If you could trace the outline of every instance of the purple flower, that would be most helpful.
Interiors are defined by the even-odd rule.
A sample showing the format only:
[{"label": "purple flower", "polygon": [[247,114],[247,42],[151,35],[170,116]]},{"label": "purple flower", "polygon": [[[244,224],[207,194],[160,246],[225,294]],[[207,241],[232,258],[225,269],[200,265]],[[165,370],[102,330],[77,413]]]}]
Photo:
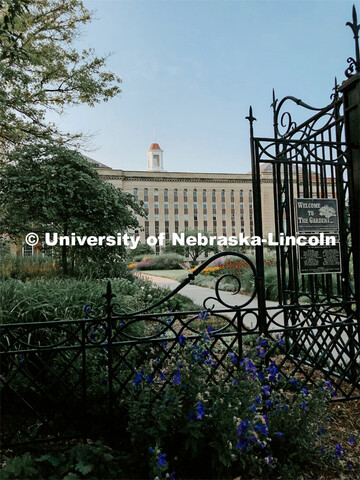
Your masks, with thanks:
[{"label": "purple flower", "polygon": [[255,400],[256,403],[259,404],[261,403],[261,397],[256,397]]},{"label": "purple flower", "polygon": [[177,369],[174,375],[173,385],[174,384],[181,384],[181,380],[180,369]]},{"label": "purple flower", "polygon": [[254,403],[249,409],[250,409],[254,414],[256,410],[256,406]]},{"label": "purple flower", "polygon": [[304,400],[302,403],[302,407],[306,412],[307,408],[306,403]]},{"label": "purple flower", "polygon": [[165,461],[167,454],[159,454],[158,459],[158,465],[159,467],[166,466],[166,459]]},{"label": "purple flower", "polygon": [[304,388],[301,388],[301,393],[302,391],[305,395],[309,395],[309,391],[308,390],[306,387],[302,387]]},{"label": "purple flower", "polygon": [[184,335],[182,333],[179,337],[179,344],[181,345],[185,345],[186,343],[186,339]]},{"label": "purple flower", "polygon": [[268,428],[266,424],[262,424],[260,425],[256,425],[254,426],[254,430],[262,434],[263,435],[267,435],[268,433]]},{"label": "purple flower", "polygon": [[325,453],[325,449],[322,445],[320,448],[320,452],[323,456]]},{"label": "purple flower", "polygon": [[272,401],[273,400],[270,399],[266,400],[265,405],[266,403],[266,408],[270,408]]},{"label": "purple flower", "polygon": [[271,456],[267,456],[265,459],[266,464],[270,466],[271,464],[272,457]]},{"label": "purple flower", "polygon": [[200,421],[205,413],[205,409],[204,406],[200,400],[197,404],[196,410],[197,414],[197,419],[200,419]]},{"label": "purple flower", "polygon": [[342,444],[336,443],[335,451],[335,455],[337,458],[341,458],[340,457],[344,451],[344,448],[340,445]]},{"label": "purple flower", "polygon": [[331,381],[329,380],[325,382],[325,384],[327,388],[327,389],[331,389],[332,385],[331,386]]},{"label": "purple flower", "polygon": [[234,352],[230,352],[229,355],[232,363],[235,365],[237,364],[237,360],[236,356]]},{"label": "purple flower", "polygon": [[354,437],[353,436],[349,438],[349,442],[351,446],[354,446]]},{"label": "purple flower", "polygon": [[140,373],[137,372],[135,378],[134,382],[133,383],[134,386],[138,386],[142,381],[142,377]]},{"label": "purple flower", "polygon": [[240,421],[240,423],[237,428],[237,432],[239,436],[242,436],[246,434],[249,427],[250,419],[247,419],[243,421]]},{"label": "purple flower", "polygon": [[258,372],[258,379],[261,381],[263,381],[265,378],[262,372]]},{"label": "purple flower", "polygon": [[270,388],[272,388],[268,385],[266,385],[262,387],[262,392],[267,396],[271,395],[270,394]]},{"label": "purple flower", "polygon": [[165,377],[164,371],[162,371],[160,376],[160,380],[163,381],[167,380],[166,379],[166,375]]}]

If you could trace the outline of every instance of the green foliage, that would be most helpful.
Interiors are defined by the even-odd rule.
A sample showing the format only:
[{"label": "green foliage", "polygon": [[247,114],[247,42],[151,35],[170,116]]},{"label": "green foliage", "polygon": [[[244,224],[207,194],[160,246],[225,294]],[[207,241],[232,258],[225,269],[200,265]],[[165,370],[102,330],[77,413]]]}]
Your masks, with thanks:
[{"label": "green foliage", "polygon": [[123,474],[121,466],[122,461],[118,454],[111,448],[98,441],[95,443],[76,445],[66,450],[60,448],[63,452],[56,452],[49,454],[44,454],[39,457],[31,456],[29,452],[12,458],[4,457],[5,464],[2,470],[1,475],[2,480],[34,479],[35,480],[55,480],[108,479],[117,479],[126,478]]},{"label": "green foliage", "polygon": [[216,253],[218,250],[217,244],[212,246],[208,244],[206,245],[201,245],[196,240],[195,245],[186,245],[186,239],[191,236],[195,236],[197,238],[198,233],[202,233],[202,236],[208,237],[211,235],[207,232],[203,232],[198,230],[189,230],[184,232],[185,240],[185,246],[168,244],[165,249],[165,253],[176,253],[185,257],[190,257],[192,265],[196,265],[199,256],[205,254]]},{"label": "green foliage", "polygon": [[[42,237],[47,232],[57,235],[88,235],[106,236],[124,232],[129,228],[136,228],[139,224],[133,213],[142,214],[142,209],[132,195],[124,193],[110,184],[102,181],[95,169],[80,153],[61,146],[42,144],[17,150],[8,155],[11,162],[5,169],[0,179],[0,230],[15,237],[34,230]],[[104,275],[109,274],[112,263],[118,263],[125,254],[124,247],[100,245],[96,247],[80,246],[67,246],[55,247],[55,259],[61,264],[64,274],[68,273],[69,267],[73,274],[77,264],[95,264],[96,268],[103,265]]]},{"label": "green foliage", "polygon": [[[0,323],[29,322],[84,318],[83,305],[101,305],[103,301],[102,296],[106,291],[107,280],[96,280],[88,278],[79,280],[75,279],[40,279],[24,283],[18,280],[10,279],[6,281],[0,282]],[[112,279],[112,289],[117,296],[116,300],[119,305],[118,311],[131,312],[139,310],[162,299],[168,291],[139,279],[119,279]],[[177,295],[161,306],[162,311],[177,310],[197,309],[195,305],[186,297]]]},{"label": "green foliage", "polygon": [[152,247],[151,247],[146,243],[139,243],[137,247],[134,249],[128,249],[127,252],[127,260],[130,261],[141,261],[144,256],[153,255],[154,251]]},{"label": "green foliage", "polygon": [[47,257],[39,255],[25,257],[12,255],[7,255],[1,256],[0,254],[0,280],[15,279],[25,281],[44,277],[48,278],[56,276],[57,272],[54,261],[51,257]]},{"label": "green foliage", "polygon": [[67,106],[85,104],[92,106],[101,101],[106,101],[120,93],[119,85],[120,79],[114,74],[105,70],[107,57],[95,57],[93,49],[79,51],[74,45],[84,25],[91,21],[91,15],[80,0],[3,0],[0,5],[1,9],[0,24],[0,77],[1,81],[0,100],[0,145],[3,152],[12,149],[14,145],[27,144],[40,139],[78,142],[80,136],[62,132],[53,124],[46,121],[46,110],[51,110],[61,114]]},{"label": "green foliage", "polygon": [[[308,393],[296,379],[284,380],[273,361],[267,368],[262,359],[269,344],[267,340],[259,338],[256,349],[250,349],[240,364],[240,369],[230,376],[220,369],[215,376],[219,384],[208,380],[213,378],[213,363],[220,354],[219,350],[209,350],[212,339],[205,335],[204,339],[195,343],[185,338],[181,344],[171,349],[171,354],[159,362],[157,351],[149,351],[146,364],[139,374],[131,395],[126,398],[128,417],[127,429],[130,435],[131,450],[137,453],[132,459],[138,470],[144,475],[165,477],[166,472],[176,471],[180,478],[234,478],[239,476],[249,478],[286,478],[297,479],[310,467],[324,461],[319,448],[318,432],[324,425],[326,414],[326,403],[330,397],[329,389],[320,381],[318,389]],[[230,370],[236,360],[236,351],[222,361],[222,366]],[[158,459],[164,456],[165,465],[159,465]],[[161,374],[169,380],[161,382]],[[285,472],[291,476],[280,477]],[[141,464],[139,454],[143,455]]]},{"label": "green foliage", "polygon": [[135,268],[138,270],[164,270],[179,269],[183,261],[183,257],[176,253],[161,253],[163,254],[148,256],[150,255],[145,256],[142,261],[137,264]]}]

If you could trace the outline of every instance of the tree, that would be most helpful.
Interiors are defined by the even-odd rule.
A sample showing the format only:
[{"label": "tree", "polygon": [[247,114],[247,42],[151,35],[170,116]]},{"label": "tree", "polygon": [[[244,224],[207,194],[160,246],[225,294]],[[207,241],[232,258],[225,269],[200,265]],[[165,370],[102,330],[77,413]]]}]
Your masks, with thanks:
[{"label": "tree", "polygon": [[96,103],[110,99],[120,92],[119,84],[121,80],[115,74],[105,71],[106,57],[97,57],[92,49],[79,52],[73,44],[80,34],[80,28],[91,20],[91,14],[84,6],[81,0],[0,0],[0,152],[9,151],[15,146],[53,139],[75,145],[81,135],[73,135],[61,132],[55,125],[47,122],[45,116],[48,109],[62,114],[66,106],[84,104],[92,106]]},{"label": "tree", "polygon": [[199,244],[198,242],[193,246],[186,245],[186,239],[191,236],[197,237],[199,233],[205,237],[210,237],[209,233],[196,230],[189,230],[184,232],[185,244],[184,246],[180,245],[176,245],[168,244],[165,248],[165,252],[172,252],[177,253],[185,257],[191,258],[192,264],[196,264],[198,257],[203,254],[214,253],[218,251],[217,245],[209,245],[211,244],[203,245]]},{"label": "tree", "polygon": [[[4,169],[0,182],[0,232],[7,233],[15,238],[35,230],[41,234],[45,232],[55,232],[61,235],[69,235],[73,233],[84,236],[115,235],[138,227],[138,221],[134,214],[143,215],[143,209],[133,196],[117,189],[112,185],[101,180],[94,167],[77,152],[62,146],[43,145],[27,146],[8,155],[10,161]],[[100,246],[92,247],[63,245],[61,249],[61,261],[63,272],[68,274],[69,252],[73,268],[76,259],[85,258],[90,261],[98,261],[100,256],[105,263],[125,254],[125,247]]]}]

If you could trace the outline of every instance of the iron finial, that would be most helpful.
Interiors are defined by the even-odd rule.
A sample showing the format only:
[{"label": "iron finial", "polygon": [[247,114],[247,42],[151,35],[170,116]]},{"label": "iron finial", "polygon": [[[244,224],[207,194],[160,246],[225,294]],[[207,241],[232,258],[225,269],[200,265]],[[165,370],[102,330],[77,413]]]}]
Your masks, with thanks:
[{"label": "iron finial", "polygon": [[350,26],[353,32],[355,43],[355,60],[352,56],[347,59],[347,62],[349,65],[345,71],[345,75],[349,78],[354,72],[354,68],[356,73],[360,72],[360,55],[359,38],[360,24],[357,23],[357,14],[356,9],[354,4],[352,11],[353,22],[347,22],[345,26]]},{"label": "iron finial", "polygon": [[249,115],[246,117],[245,118],[249,121],[251,126],[253,125],[253,122],[257,120],[253,115],[252,106],[250,106],[249,109]]},{"label": "iron finial", "polygon": [[337,79],[337,78],[335,75],[335,80],[333,89],[332,89],[334,93],[333,92],[330,96],[330,98],[334,100],[334,101],[338,99],[339,93],[339,87]]}]

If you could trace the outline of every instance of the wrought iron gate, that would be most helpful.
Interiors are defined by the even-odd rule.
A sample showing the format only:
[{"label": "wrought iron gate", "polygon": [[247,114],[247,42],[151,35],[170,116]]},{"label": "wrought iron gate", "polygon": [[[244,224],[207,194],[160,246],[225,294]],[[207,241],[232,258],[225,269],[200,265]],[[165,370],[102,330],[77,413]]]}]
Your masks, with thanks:
[{"label": "wrought iron gate", "polygon": [[[359,27],[354,6],[353,13],[353,23],[347,22],[354,32],[355,46],[355,59],[348,58],[349,66],[345,73],[348,78],[340,87],[335,80],[334,92],[331,96],[332,102],[324,108],[315,108],[292,96],[286,96],[279,102],[274,91],[272,104],[274,131],[274,138],[262,138],[254,136],[254,118],[251,106],[247,119],[250,123],[251,145],[255,215],[255,234],[263,238],[262,217],[262,206],[264,202],[262,187],[263,177],[271,176],[273,184],[273,206],[275,214],[275,235],[277,243],[286,236],[297,237],[296,198],[311,201],[317,199],[336,199],[338,207],[341,273],[316,273],[301,275],[299,264],[301,254],[296,245],[276,245],[278,289],[278,302],[282,312],[280,321],[279,312],[265,307],[265,294],[263,246],[257,247],[258,291],[260,329],[268,334],[272,331],[283,328],[286,348],[285,361],[293,361],[293,373],[302,372],[309,379],[317,368],[337,377],[339,390],[343,398],[354,398],[353,388],[342,388],[343,380],[359,387],[360,377],[360,345],[359,341],[360,279],[360,87]],[[313,113],[311,117],[297,124],[288,106],[299,116],[299,109]],[[308,375],[304,370],[305,365],[309,366]]]}]

